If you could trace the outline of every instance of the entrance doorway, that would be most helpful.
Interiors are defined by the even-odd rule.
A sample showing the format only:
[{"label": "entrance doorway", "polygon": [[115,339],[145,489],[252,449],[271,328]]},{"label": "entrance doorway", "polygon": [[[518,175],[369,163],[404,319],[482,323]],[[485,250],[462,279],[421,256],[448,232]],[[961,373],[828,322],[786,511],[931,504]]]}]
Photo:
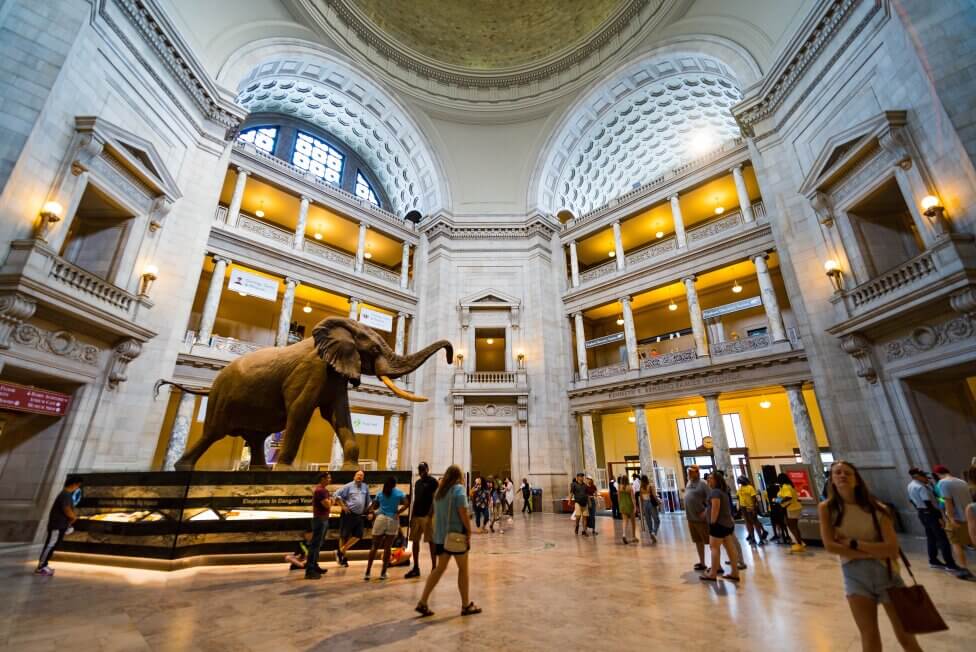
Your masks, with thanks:
[{"label": "entrance doorway", "polygon": [[483,477],[494,476],[502,478],[511,477],[511,427],[472,427],[470,435],[471,445],[471,477]]},{"label": "entrance doorway", "polygon": [[906,379],[905,386],[918,432],[931,464],[945,464],[958,474],[962,469],[958,466],[967,464],[969,452],[976,449],[976,362],[920,375]]}]

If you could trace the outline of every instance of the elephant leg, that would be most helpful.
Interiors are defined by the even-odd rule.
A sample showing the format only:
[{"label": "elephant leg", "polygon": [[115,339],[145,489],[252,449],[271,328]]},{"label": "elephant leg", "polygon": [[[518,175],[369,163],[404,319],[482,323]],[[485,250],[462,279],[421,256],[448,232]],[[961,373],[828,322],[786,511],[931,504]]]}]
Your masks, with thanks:
[{"label": "elephant leg", "polygon": [[213,443],[222,438],[222,436],[215,433],[213,427],[205,424],[202,436],[186,449],[181,457],[174,465],[175,470],[180,471],[192,471],[199,458],[208,450]]},{"label": "elephant leg", "polygon": [[353,470],[358,469],[359,449],[352,426],[351,414],[348,402],[348,396],[344,388],[336,397],[333,408],[331,423],[342,446],[344,455],[342,470]]},{"label": "elephant leg", "polygon": [[298,452],[302,440],[313,412],[316,406],[314,402],[315,392],[303,392],[296,401],[289,405],[286,425],[278,458],[278,464],[284,466],[291,466]]},{"label": "elephant leg", "polygon": [[266,465],[264,442],[269,435],[266,433],[248,433],[244,438],[248,445],[250,450],[250,462],[252,466],[262,466]]}]

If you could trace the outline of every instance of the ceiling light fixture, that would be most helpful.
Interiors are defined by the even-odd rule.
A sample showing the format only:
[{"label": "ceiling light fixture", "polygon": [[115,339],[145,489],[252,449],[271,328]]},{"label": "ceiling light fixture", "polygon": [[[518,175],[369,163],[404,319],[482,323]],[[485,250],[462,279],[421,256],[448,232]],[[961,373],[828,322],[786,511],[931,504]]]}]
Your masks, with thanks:
[{"label": "ceiling light fixture", "polygon": [[486,341],[487,344],[490,345],[494,344],[494,339],[492,338],[487,338]]},{"label": "ceiling light fixture", "polygon": [[614,258],[616,254],[614,250],[612,250],[608,252],[608,256],[611,258]]},{"label": "ceiling light fixture", "polygon": [[693,417],[697,416],[697,411],[694,409],[689,409],[687,413],[689,415],[687,416]]},{"label": "ceiling light fixture", "polygon": [[368,260],[372,258],[372,253],[368,251],[364,253],[364,258]]},{"label": "ceiling light fixture", "polygon": [[763,409],[767,409],[771,408],[772,404],[768,399],[763,398],[759,403],[759,407]]},{"label": "ceiling light fixture", "polygon": [[664,237],[664,232],[662,231],[658,231],[655,233],[655,237],[659,239]]},{"label": "ceiling light fixture", "polygon": [[317,240],[322,240],[322,234],[318,232],[317,232],[315,233],[314,234],[314,238]]},{"label": "ceiling light fixture", "polygon": [[248,296],[246,292],[241,291],[237,293],[242,297],[244,297]]},{"label": "ceiling light fixture", "polygon": [[312,308],[311,308],[310,304],[307,303],[302,309],[304,313],[308,314],[312,312]]},{"label": "ceiling light fixture", "polygon": [[725,211],[724,207],[720,206],[718,206],[714,209],[714,213],[717,215],[721,215]]},{"label": "ceiling light fixture", "polygon": [[731,288],[732,292],[737,294],[741,293],[743,289],[741,285],[737,284],[739,283],[735,279],[734,284]]},{"label": "ceiling light fixture", "polygon": [[256,217],[261,218],[265,217],[265,213],[263,210],[263,199],[260,203],[260,208],[257,210],[255,212]]},{"label": "ceiling light fixture", "polygon": [[616,323],[618,325],[622,325],[626,322],[625,321],[622,316],[617,318]]},{"label": "ceiling light fixture", "polygon": [[628,417],[628,421],[631,423],[635,423],[636,421],[636,417],[632,415]]},{"label": "ceiling light fixture", "polygon": [[669,311],[676,311],[678,307],[674,300],[672,298],[671,300],[668,307]]}]

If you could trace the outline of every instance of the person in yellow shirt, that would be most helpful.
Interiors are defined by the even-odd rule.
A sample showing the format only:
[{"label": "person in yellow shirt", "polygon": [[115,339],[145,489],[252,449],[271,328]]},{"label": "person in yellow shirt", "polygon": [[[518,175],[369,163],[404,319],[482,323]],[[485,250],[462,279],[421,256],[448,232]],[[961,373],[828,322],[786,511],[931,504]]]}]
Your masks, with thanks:
[{"label": "person in yellow shirt", "polygon": [[[739,486],[737,493],[739,507],[748,529],[747,541],[753,545],[764,545],[768,534],[758,517],[758,493],[747,476],[741,476],[737,481]],[[758,543],[754,535],[758,532],[759,538]]]},{"label": "person in yellow shirt", "polygon": [[780,473],[777,478],[780,489],[777,499],[787,512],[787,522],[788,528],[794,539],[794,543],[791,548],[791,552],[804,552],[806,547],[799,530],[798,522],[802,512],[802,504],[790,478],[784,473]]}]

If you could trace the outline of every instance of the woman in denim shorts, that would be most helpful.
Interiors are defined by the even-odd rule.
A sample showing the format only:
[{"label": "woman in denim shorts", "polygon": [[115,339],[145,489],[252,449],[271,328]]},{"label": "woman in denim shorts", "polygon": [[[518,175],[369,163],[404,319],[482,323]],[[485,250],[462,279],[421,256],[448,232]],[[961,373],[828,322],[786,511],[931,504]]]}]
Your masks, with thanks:
[{"label": "woman in denim shorts", "polygon": [[826,549],[840,556],[846,596],[861,638],[862,649],[868,651],[881,650],[882,646],[878,622],[878,603],[884,605],[899,643],[904,650],[921,651],[914,635],[905,632],[891,604],[888,589],[905,586],[898,571],[899,546],[891,517],[887,508],[872,496],[856,468],[848,462],[838,461],[831,466],[828,499],[818,505],[822,541]]}]

